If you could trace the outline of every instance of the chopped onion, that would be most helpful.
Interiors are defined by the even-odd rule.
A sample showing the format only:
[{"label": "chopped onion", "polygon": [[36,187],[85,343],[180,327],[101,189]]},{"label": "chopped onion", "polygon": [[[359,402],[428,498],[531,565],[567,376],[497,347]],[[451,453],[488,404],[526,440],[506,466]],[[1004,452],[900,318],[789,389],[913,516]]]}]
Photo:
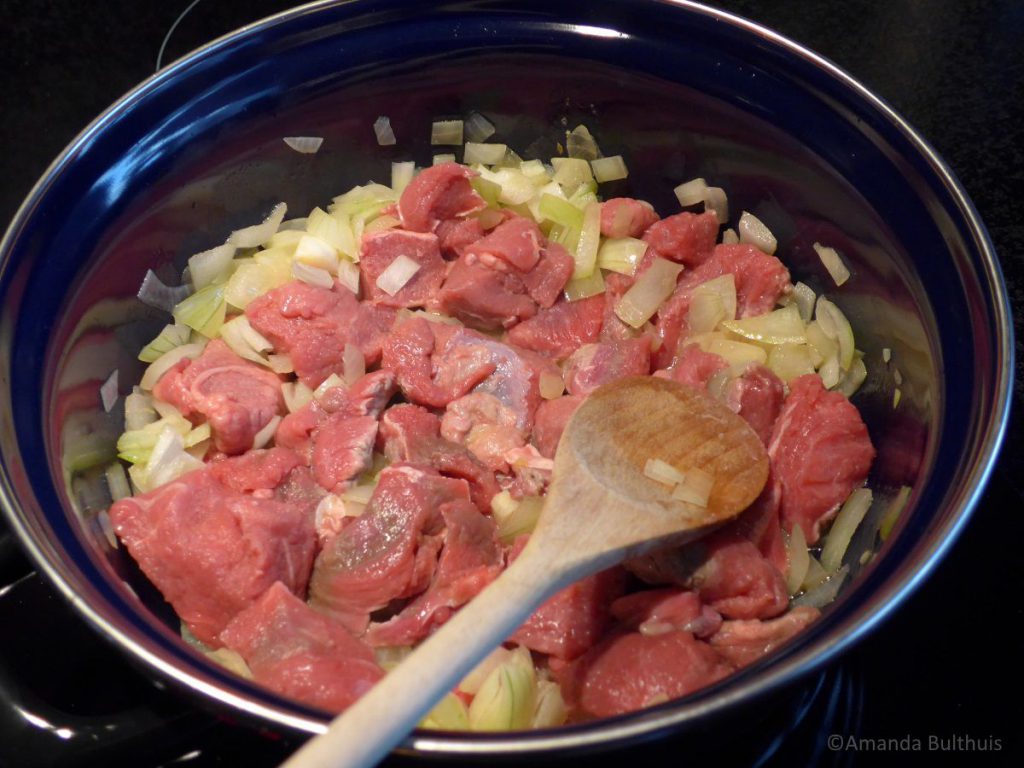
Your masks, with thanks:
[{"label": "chopped onion", "polygon": [[308,223],[308,217],[283,220],[277,230],[269,245],[274,246],[274,239],[288,232],[301,232],[307,229]]},{"label": "chopped onion", "polygon": [[506,507],[491,505],[497,524],[497,531],[500,541],[505,544],[511,544],[518,536],[531,533],[536,525],[543,507],[543,498],[536,496],[525,496],[520,500],[509,505],[507,514],[502,514],[498,511],[504,512]]},{"label": "chopped onion", "polygon": [[607,238],[602,240],[597,255],[597,267],[606,269],[630,276],[634,275],[638,264],[645,254],[648,246],[644,240],[628,237],[623,238]]},{"label": "chopped onion", "polygon": [[234,245],[226,243],[225,244],[196,254],[189,258],[188,269],[194,287],[198,290],[227,278],[236,249]]},{"label": "chopped onion", "polygon": [[466,141],[477,142],[483,142],[495,133],[495,128],[494,124],[478,112],[471,112],[464,123],[464,133]]},{"label": "chopped onion", "polygon": [[143,303],[160,310],[172,312],[176,305],[188,297],[191,292],[187,285],[170,287],[164,284],[152,270],[148,269],[136,297]]},{"label": "chopped onion", "polygon": [[143,393],[140,388],[136,387],[134,392],[126,397],[125,404],[125,430],[130,431],[138,430],[158,420],[157,413],[153,406],[153,400],[151,396]]},{"label": "chopped onion", "polygon": [[358,297],[360,288],[360,272],[358,267],[352,262],[345,260],[339,261],[338,275],[338,281]]},{"label": "chopped onion", "polygon": [[805,326],[796,306],[792,304],[766,314],[739,320],[727,320],[722,323],[723,327],[735,334],[751,340],[767,344],[806,344]]},{"label": "chopped onion", "polygon": [[99,391],[103,407],[105,412],[109,413],[119,397],[118,384],[118,370],[114,369],[100,387]]},{"label": "chopped onion", "polygon": [[849,571],[849,566],[843,566],[825,581],[791,601],[791,607],[807,606],[820,609],[834,600]]},{"label": "chopped onion", "polygon": [[294,413],[313,400],[313,390],[300,381],[282,383],[282,395],[289,413]]},{"label": "chopped onion", "polygon": [[299,136],[293,137],[284,137],[283,141],[291,149],[302,154],[316,154],[325,140],[321,137]]},{"label": "chopped onion", "polygon": [[815,372],[808,346],[795,344],[782,344],[773,346],[768,355],[767,366],[781,379],[787,384],[797,377]]},{"label": "chopped onion", "polygon": [[857,353],[849,369],[839,383],[838,390],[848,398],[853,396],[867,377],[867,370],[860,353]]},{"label": "chopped onion", "polygon": [[[343,254],[350,257],[356,256],[358,251],[349,218],[345,213],[330,214],[317,207],[309,215],[305,229],[307,233],[319,239]],[[301,242],[301,238],[296,244],[298,246]]]},{"label": "chopped onion", "polygon": [[634,328],[639,328],[656,313],[661,305],[672,293],[675,288],[678,276],[683,269],[683,265],[658,257],[626,292],[615,305],[614,311],[621,320]]},{"label": "chopped onion", "polygon": [[509,661],[513,653],[512,650],[499,646],[476,665],[458,684],[457,689],[462,692],[472,695],[476,695],[484,681],[495,668]]},{"label": "chopped onion", "polygon": [[503,144],[491,144],[472,142],[466,142],[464,149],[464,163],[468,165],[474,164],[491,165],[495,165],[499,164],[504,160],[507,150],[507,145]]},{"label": "chopped onion", "polygon": [[704,178],[696,178],[683,183],[674,188],[674,192],[682,208],[699,204],[704,202],[706,193],[708,186]]},{"label": "chopped onion", "polygon": [[566,150],[569,157],[587,160],[593,160],[600,157],[601,152],[588,128],[582,124],[577,126],[570,132],[566,131]]},{"label": "chopped onion", "polygon": [[276,373],[281,374],[294,373],[294,364],[289,355],[283,354],[272,354],[268,356],[267,361],[271,370]]},{"label": "chopped onion", "polygon": [[728,228],[723,232],[721,240],[722,244],[735,244],[740,243],[739,236],[734,229]]},{"label": "chopped onion", "polygon": [[524,648],[518,648],[508,661],[495,668],[483,682],[469,707],[469,722],[474,731],[500,731],[521,730],[529,727],[533,717],[536,695],[536,684],[535,671],[529,652]]},{"label": "chopped onion", "polygon": [[571,195],[578,190],[580,186],[594,181],[593,174],[589,163],[585,160],[577,158],[553,158],[551,161],[554,168],[553,180],[561,185],[565,190],[566,194]]},{"label": "chopped onion", "polygon": [[826,572],[833,573],[838,570],[854,533],[864,518],[872,503],[873,497],[872,492],[866,488],[858,488],[853,491],[843,505],[835,519],[827,536],[821,554],[821,563]]},{"label": "chopped onion", "polygon": [[432,165],[439,165],[447,163],[452,163],[456,162],[456,156],[453,154],[437,154],[432,157]]},{"label": "chopped onion", "polygon": [[357,380],[366,374],[366,363],[365,358],[360,348],[352,344],[346,343],[343,352],[343,360],[344,380],[346,384],[350,386]]},{"label": "chopped onion", "polygon": [[539,381],[539,389],[542,399],[551,400],[561,397],[565,390],[563,378],[559,375],[545,371],[540,374]]},{"label": "chopped onion", "polygon": [[294,257],[295,261],[307,266],[320,269],[329,273],[333,273],[337,271],[339,259],[336,249],[329,243],[315,236],[306,234],[300,240],[296,248]]},{"label": "chopped onion", "polygon": [[146,486],[142,490],[147,491],[165,484],[190,471],[204,467],[203,462],[193,457],[186,452],[182,436],[168,426],[161,433],[145,466],[145,471],[142,478]]},{"label": "chopped onion", "polygon": [[814,556],[809,555],[808,569],[801,587],[804,590],[810,590],[825,582],[829,575]]},{"label": "chopped onion", "polygon": [[233,352],[244,359],[269,367],[269,361],[261,354],[273,347],[268,340],[251,327],[247,318],[244,314],[238,316],[227,322],[221,328],[220,337]]},{"label": "chopped onion", "polygon": [[887,347],[882,349],[882,358],[884,362],[888,363],[891,359],[891,349]]},{"label": "chopped onion", "polygon": [[420,264],[404,254],[399,254],[378,277],[375,282],[376,286],[390,296],[397,294],[414,276],[421,268]]},{"label": "chopped onion", "polygon": [[741,215],[738,225],[739,235],[739,242],[752,244],[765,253],[770,255],[775,253],[777,246],[777,239],[763,222],[751,213],[744,211]]},{"label": "chopped onion", "polygon": [[390,146],[396,144],[396,138],[389,119],[387,116],[379,116],[373,126],[378,145],[383,146]]},{"label": "chopped onion", "polygon": [[799,311],[801,319],[808,323],[812,318],[817,297],[814,291],[807,285],[802,282],[797,282],[793,287],[791,294]]},{"label": "chopped onion", "polygon": [[564,724],[568,716],[568,709],[563,697],[558,683],[548,680],[537,680],[536,700],[532,722],[530,728],[553,728]]},{"label": "chopped onion", "polygon": [[881,520],[879,526],[879,534],[883,542],[888,538],[909,498],[911,490],[910,486],[902,486],[890,503],[888,508]]},{"label": "chopped onion", "polygon": [[[112,501],[117,501],[131,495],[131,490],[125,470],[123,466],[120,462],[114,462],[107,467],[105,471],[105,476]],[[116,538],[111,544],[116,547]]]},{"label": "chopped onion", "polygon": [[567,228],[581,230],[583,225],[583,212],[565,198],[560,186],[553,182],[549,186],[541,190],[538,199],[538,210],[540,219],[557,223]]},{"label": "chopped onion", "polygon": [[586,206],[583,212],[582,226],[575,254],[575,264],[572,278],[577,279],[589,277],[595,271],[598,251],[601,237],[601,228],[600,224],[601,214],[600,204],[595,201]]},{"label": "chopped onion", "polygon": [[723,358],[732,366],[743,368],[751,363],[763,364],[767,363],[767,353],[765,349],[755,344],[730,340],[722,338],[715,338],[710,343],[706,351],[716,354]]},{"label": "chopped onion", "polygon": [[144,390],[151,391],[162,376],[184,358],[194,359],[200,355],[205,347],[205,343],[193,343],[177,347],[164,354],[150,365],[145,371],[140,382],[140,387]]},{"label": "chopped onion", "polygon": [[[279,254],[281,258],[242,262],[236,269],[224,288],[224,298],[233,307],[243,310],[256,298],[272,289],[284,284],[292,279],[291,270],[292,259],[291,254],[277,251],[274,256]],[[259,255],[271,254],[271,251],[262,251]]]},{"label": "chopped onion", "polygon": [[595,180],[600,183],[624,179],[628,177],[628,170],[621,155],[617,155],[609,157],[591,160],[591,166]]},{"label": "chopped onion", "polygon": [[821,377],[823,385],[826,389],[832,389],[838,385],[841,379],[841,369],[837,355],[831,355],[818,369],[818,375]]},{"label": "chopped onion", "polygon": [[698,468],[690,468],[685,474],[685,480],[679,483],[672,492],[672,498],[681,501],[701,507],[707,506],[714,483],[714,476]]},{"label": "chopped onion", "polygon": [[271,212],[261,223],[232,232],[227,242],[240,248],[252,248],[264,245],[275,234],[287,211],[287,205],[282,202],[274,206]]},{"label": "chopped onion", "polygon": [[264,427],[257,432],[253,439],[253,444],[252,449],[262,449],[269,443],[274,436],[276,430],[282,419],[280,415],[274,415]]},{"label": "chopped onion", "polygon": [[313,398],[320,402],[328,391],[337,387],[345,388],[345,382],[338,374],[333,373],[319,385],[313,393]]},{"label": "chopped onion", "polygon": [[[489,205],[493,206],[499,202],[512,206],[528,203],[535,195],[536,191],[531,180],[517,168],[500,168],[495,171],[489,171],[479,165],[481,176],[470,181],[474,187]],[[488,191],[487,182],[497,185],[498,190],[492,190]]]},{"label": "chopped onion", "polygon": [[292,273],[293,277],[308,284],[328,289],[333,288],[334,280],[330,273],[323,268],[310,266],[299,261],[295,261],[292,266]]},{"label": "chopped onion", "polygon": [[459,145],[463,143],[463,138],[464,124],[462,120],[445,120],[441,121],[436,121],[432,123],[430,144],[433,145]]},{"label": "chopped onion", "polygon": [[703,200],[705,211],[713,211],[720,225],[728,222],[728,202],[726,194],[724,190],[718,187],[707,187],[704,192]]},{"label": "chopped onion", "polygon": [[652,458],[647,460],[642,473],[649,478],[665,485],[674,486],[686,480],[686,474],[664,461],[658,458]]},{"label": "chopped onion", "polygon": [[837,286],[843,285],[849,278],[851,273],[844,263],[836,250],[832,248],[822,246],[816,242],[812,245],[821,261]]},{"label": "chopped onion", "polygon": [[791,597],[799,592],[808,571],[810,558],[805,537],[801,525],[794,525],[792,533],[788,534],[783,530],[783,535],[786,543],[788,566],[786,580],[788,593]]},{"label": "chopped onion", "polygon": [[405,161],[403,162],[392,162],[391,169],[391,186],[395,193],[399,195],[402,193],[415,176],[415,161]]},{"label": "chopped onion", "polygon": [[467,705],[454,693],[449,692],[441,699],[417,726],[426,729],[450,731],[470,731],[470,725]]},{"label": "chopped onion", "polygon": [[533,181],[536,186],[543,186],[549,183],[551,180],[549,176],[548,169],[540,160],[535,159],[531,160],[520,162],[519,170]]},{"label": "chopped onion", "polygon": [[815,317],[827,337],[837,341],[839,349],[839,364],[843,370],[848,370],[853,360],[855,349],[854,335],[851,325],[846,317],[836,304],[821,296],[816,305]]},{"label": "chopped onion", "polygon": [[901,400],[902,394],[901,389],[897,387],[894,390],[893,394],[892,409],[895,410],[898,406]]},{"label": "chopped onion", "polygon": [[597,295],[605,292],[605,285],[602,273],[600,269],[595,269],[590,276],[584,278],[572,279],[567,283],[564,289],[564,293],[566,300],[571,302]]},{"label": "chopped onion", "polygon": [[736,293],[734,276],[729,273],[701,284],[694,290],[688,314],[688,325],[690,333],[697,334],[714,330],[721,322],[734,319],[736,311]]},{"label": "chopped onion", "polygon": [[174,348],[187,343],[191,336],[191,329],[187,326],[178,323],[165,326],[157,337],[146,346],[138,355],[138,359],[143,362],[153,362],[162,355]]}]

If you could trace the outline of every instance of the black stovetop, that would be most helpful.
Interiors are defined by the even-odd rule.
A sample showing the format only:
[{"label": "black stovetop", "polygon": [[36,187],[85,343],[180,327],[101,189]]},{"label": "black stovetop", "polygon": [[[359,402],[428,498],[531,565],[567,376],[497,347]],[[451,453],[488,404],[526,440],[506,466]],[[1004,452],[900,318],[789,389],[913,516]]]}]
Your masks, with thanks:
[{"label": "black stovetop", "polygon": [[[670,739],[629,752],[634,764],[672,766],[713,760],[720,765],[873,765],[890,756],[904,763],[1020,764],[1024,751],[1020,690],[1024,684],[1016,621],[1021,620],[1024,571],[1020,565],[1020,543],[1024,538],[1021,495],[1024,479],[1024,431],[1017,408],[1000,465],[971,524],[936,573],[891,620],[828,671],[809,682],[780,733],[746,735],[710,754],[694,754]],[[720,0],[716,5],[768,25],[826,55],[885,98],[928,138],[959,175],[988,227],[1001,258],[1021,334],[1024,297],[1024,7],[1018,0],[805,0]],[[296,743],[207,712],[181,694],[148,681],[82,623],[33,570],[5,531],[0,530],[0,766],[116,765],[277,765]],[[0,68],[4,83],[0,130],[0,220],[7,222],[34,181],[71,138],[110,103],[154,70],[162,42],[183,11],[190,9],[167,40],[164,63],[235,27],[292,5],[281,0],[96,0],[0,0]],[[828,735],[896,740],[913,754],[829,750]],[[622,753],[583,758],[596,765],[619,765],[626,759]]]}]

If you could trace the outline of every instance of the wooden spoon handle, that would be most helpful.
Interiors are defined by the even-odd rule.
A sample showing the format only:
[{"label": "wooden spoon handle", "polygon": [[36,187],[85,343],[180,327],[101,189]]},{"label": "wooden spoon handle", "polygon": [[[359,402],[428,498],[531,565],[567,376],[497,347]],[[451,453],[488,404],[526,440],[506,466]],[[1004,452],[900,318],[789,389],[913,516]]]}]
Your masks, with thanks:
[{"label": "wooden spoon handle", "polygon": [[283,764],[282,768],[357,768],[374,765],[410,732],[445,694],[454,688],[461,679],[491,651],[507,639],[544,600],[558,589],[567,577],[550,571],[532,557],[528,547],[496,580],[467,604],[365,695],[332,722],[325,734],[311,740]]}]

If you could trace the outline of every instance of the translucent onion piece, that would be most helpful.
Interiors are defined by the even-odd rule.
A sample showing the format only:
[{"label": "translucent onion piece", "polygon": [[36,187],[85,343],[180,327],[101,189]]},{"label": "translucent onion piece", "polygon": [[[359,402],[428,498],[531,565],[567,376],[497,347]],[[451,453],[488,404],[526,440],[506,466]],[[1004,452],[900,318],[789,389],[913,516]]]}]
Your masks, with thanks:
[{"label": "translucent onion piece", "polygon": [[551,161],[554,168],[553,180],[563,187],[567,195],[572,195],[582,185],[594,181],[593,173],[590,165],[586,160],[578,158],[553,158]]},{"label": "translucent onion piece", "polygon": [[553,728],[564,724],[568,716],[568,709],[562,696],[560,686],[556,682],[548,680],[538,680],[535,706],[533,718],[531,724],[531,728]]},{"label": "translucent onion piece", "polygon": [[322,400],[328,391],[336,387],[345,387],[345,382],[337,373],[332,373],[329,377],[320,384],[313,393],[313,397],[318,401]]},{"label": "translucent onion piece", "polygon": [[333,277],[328,271],[322,268],[310,266],[299,261],[295,261],[292,266],[292,273],[293,277],[308,284],[328,289],[332,288],[334,283]]},{"label": "translucent onion piece", "polygon": [[891,349],[887,347],[883,348],[881,353],[883,361],[887,363],[891,361]]},{"label": "translucent onion piece", "polygon": [[145,394],[140,389],[127,396],[125,400],[125,427],[127,431],[138,430],[158,420],[157,412],[153,407],[153,397]]},{"label": "translucent onion piece", "polygon": [[646,461],[643,471],[644,475],[649,478],[665,485],[674,486],[686,480],[686,474],[664,461],[658,458],[651,458]]},{"label": "translucent onion piece", "polygon": [[375,283],[378,288],[393,297],[408,283],[421,268],[420,264],[407,256],[399,254],[378,277]]},{"label": "translucent onion piece", "polygon": [[140,385],[143,390],[151,391],[160,378],[180,361],[185,358],[194,359],[200,355],[205,347],[205,343],[193,343],[177,347],[164,354],[150,365],[143,374]]},{"label": "translucent onion piece", "polygon": [[259,296],[287,282],[292,279],[291,270],[292,259],[290,254],[282,254],[283,258],[273,262],[266,261],[258,263],[254,261],[247,261],[239,265],[227,283],[224,290],[224,298],[233,307],[243,310]]},{"label": "translucent onion piece", "polygon": [[714,483],[714,477],[710,474],[697,468],[691,468],[686,473],[685,480],[677,485],[672,492],[672,498],[678,500],[701,507],[707,506]]},{"label": "translucent onion piece", "polygon": [[437,154],[432,157],[432,164],[434,166],[452,162],[456,162],[456,156],[453,154]]},{"label": "translucent onion piece", "polygon": [[584,210],[580,235],[575,255],[575,264],[572,279],[586,278],[593,274],[596,268],[597,255],[601,237],[600,216],[600,204],[592,201]]},{"label": "translucent onion piece", "polygon": [[168,426],[161,433],[146,464],[144,475],[139,476],[145,486],[142,490],[147,491],[165,484],[190,471],[203,467],[203,462],[193,457],[184,450],[184,444],[182,436]]},{"label": "translucent onion piece", "polygon": [[118,370],[114,369],[100,387],[99,392],[102,404],[105,412],[109,413],[119,397],[118,384]]},{"label": "translucent onion piece", "polygon": [[158,336],[145,347],[138,355],[138,359],[143,362],[152,362],[170,350],[187,343],[191,336],[191,328],[182,324],[169,324],[163,328]]},{"label": "translucent onion piece", "polygon": [[797,282],[793,287],[791,294],[796,304],[802,320],[809,322],[812,318],[817,297],[814,291],[808,286],[802,282]]},{"label": "translucent onion piece", "polygon": [[882,541],[887,540],[909,498],[911,490],[910,486],[902,486],[894,497],[879,524],[879,531]]},{"label": "translucent onion piece", "polygon": [[467,707],[459,697],[452,693],[447,693],[418,725],[422,728],[427,729],[451,731],[462,731],[470,729],[470,725]]},{"label": "translucent onion piece", "polygon": [[867,377],[867,369],[859,352],[855,356],[850,368],[842,378],[837,388],[840,392],[848,398],[852,397],[860,387]]},{"label": "translucent onion piece", "polygon": [[741,215],[738,225],[739,237],[739,242],[752,244],[765,253],[774,254],[777,247],[777,240],[767,226],[759,219],[751,213],[744,211]]},{"label": "translucent onion piece", "polygon": [[406,161],[402,162],[392,162],[391,169],[391,186],[395,193],[399,195],[402,193],[415,176],[415,162],[411,161]]},{"label": "translucent onion piece", "polygon": [[790,596],[796,595],[800,591],[810,564],[810,558],[805,537],[801,526],[795,524],[791,534],[783,533],[785,539],[787,551],[788,567],[786,578],[787,590]]},{"label": "translucent onion piece", "polygon": [[751,363],[763,364],[767,363],[767,352],[759,345],[719,338],[715,338],[709,343],[707,351],[721,356],[732,366],[742,368]]},{"label": "translucent onion piece", "polygon": [[267,361],[271,370],[276,373],[281,374],[294,373],[294,364],[289,355],[283,354],[272,354],[268,356]]},{"label": "translucent onion piece", "polygon": [[499,184],[500,190],[498,201],[506,205],[512,206],[524,204],[531,200],[535,194],[535,188],[531,180],[524,174],[516,168],[501,168],[496,171],[482,174],[486,180]]},{"label": "translucent onion piece", "polygon": [[379,146],[391,146],[396,144],[396,138],[389,119],[387,116],[379,116],[372,126]]},{"label": "translucent onion piece", "polygon": [[628,177],[628,170],[621,154],[609,157],[591,160],[591,167],[595,180],[600,183],[624,179]]},{"label": "translucent onion piece", "polygon": [[[301,218],[285,219],[280,225],[276,234],[275,232],[275,238],[291,231],[300,232],[306,230],[308,223],[308,217]],[[273,237],[270,244],[273,245]]]},{"label": "translucent onion piece", "polygon": [[729,320],[722,323],[723,327],[731,332],[748,339],[767,344],[806,344],[805,326],[795,305],[790,305],[766,314],[739,320]]},{"label": "translucent onion piece", "polygon": [[136,297],[143,303],[160,310],[172,312],[175,306],[188,297],[191,291],[187,285],[170,287],[164,284],[152,270],[148,269]]},{"label": "translucent onion piece", "polygon": [[300,409],[313,400],[313,390],[301,382],[298,381],[282,383],[282,395],[289,413],[293,413]]},{"label": "translucent onion piece", "polygon": [[734,229],[730,228],[724,231],[722,235],[721,242],[724,244],[735,244],[740,243],[739,236]]},{"label": "translucent onion piece", "polygon": [[529,727],[533,716],[536,697],[536,681],[534,668],[528,651],[518,648],[510,659],[493,670],[484,681],[469,708],[469,717],[471,728],[478,731],[500,731],[521,730]]},{"label": "translucent onion piece", "polygon": [[459,683],[457,687],[462,692],[474,695],[478,692],[481,686],[494,669],[511,660],[513,651],[499,646],[474,667]]},{"label": "translucent onion piece", "polygon": [[[265,251],[258,252],[260,256],[267,251],[279,249],[293,251],[305,233],[303,230],[309,223],[309,218],[304,219],[305,223],[302,229],[279,229],[265,245]],[[252,256],[255,258],[256,254]]]},{"label": "translucent onion piece", "polygon": [[819,243],[815,242],[813,246],[821,261],[837,286],[843,285],[849,278],[851,274],[849,270],[843,262],[837,251],[833,248],[821,246]]},{"label": "translucent onion piece", "polygon": [[463,129],[465,140],[471,142],[483,142],[495,133],[495,128],[494,124],[478,112],[472,112],[467,118],[464,123]]},{"label": "translucent onion piece", "polygon": [[635,274],[636,268],[646,252],[648,243],[639,239],[627,237],[625,238],[613,238],[603,239],[600,245],[597,256],[597,266],[606,269],[631,276]]},{"label": "translucent onion piece", "polygon": [[728,201],[725,191],[718,187],[707,187],[704,192],[703,199],[705,210],[713,211],[716,215],[719,224],[725,224],[728,220],[729,216]]},{"label": "translucent onion piece", "polygon": [[366,374],[366,363],[365,358],[360,348],[352,344],[347,343],[344,348],[343,355],[344,380],[346,384],[350,386],[357,380]]},{"label": "translucent onion piece", "polygon": [[564,294],[567,301],[574,301],[597,295],[605,291],[605,283],[600,269],[595,269],[590,276],[584,278],[572,279],[565,285]]},{"label": "translucent onion piece", "polygon": [[473,142],[466,142],[464,148],[463,160],[465,164],[470,165],[474,164],[491,165],[496,165],[501,163],[504,159],[508,148],[505,144],[492,144]]},{"label": "translucent onion piece", "polygon": [[678,276],[683,269],[683,265],[661,258],[656,258],[648,269],[644,272],[615,305],[614,311],[621,320],[634,328],[639,328],[656,313],[660,306],[672,293],[675,288]]},{"label": "translucent onion piece", "polygon": [[432,145],[450,145],[457,146],[463,144],[464,124],[462,120],[444,120],[432,122],[430,144]]},{"label": "translucent onion piece", "polygon": [[278,426],[282,420],[281,416],[275,415],[270,420],[263,428],[259,430],[254,437],[252,449],[256,450],[264,448],[273,438]]},{"label": "translucent onion piece", "polygon": [[308,217],[305,229],[307,233],[330,245],[336,250],[347,256],[352,257],[357,255],[357,249],[349,218],[346,214],[329,214],[318,207],[313,209]]},{"label": "translucent onion piece", "polygon": [[551,180],[548,173],[548,170],[540,160],[534,159],[532,160],[524,161],[520,163],[519,170],[530,179],[534,181],[535,185],[540,186],[547,184]]},{"label": "translucent onion piece", "polygon": [[807,606],[820,609],[834,600],[848,573],[850,567],[844,566],[823,582],[791,601],[791,607]]},{"label": "translucent onion piece", "polygon": [[230,273],[231,263],[236,250],[235,245],[225,244],[196,254],[189,258],[188,268],[194,288],[198,290],[217,282],[225,280]]},{"label": "translucent onion piece", "polygon": [[816,305],[815,317],[827,337],[836,341],[839,348],[839,364],[843,370],[848,370],[852,362],[855,350],[854,334],[851,325],[846,317],[836,304],[821,296]]},{"label": "translucent onion piece", "polygon": [[896,387],[893,393],[892,409],[895,410],[898,406],[901,400],[902,394],[900,388]]},{"label": "translucent onion piece", "polygon": [[543,505],[543,498],[535,496],[524,496],[505,517],[495,517],[498,523],[497,528],[499,539],[502,543],[510,545],[521,535],[531,533],[536,525]]},{"label": "translucent onion piece", "polygon": [[805,590],[810,590],[823,583],[828,578],[828,574],[815,556],[809,556],[808,569],[803,584],[800,586]]},{"label": "translucent onion piece", "polygon": [[539,381],[539,388],[541,397],[546,400],[551,400],[556,399],[564,393],[564,382],[561,376],[545,371],[540,374]]},{"label": "translucent onion piece", "polygon": [[236,355],[245,359],[269,367],[269,362],[261,353],[271,348],[269,341],[251,327],[245,315],[240,315],[225,323],[221,328],[220,337]]},{"label": "translucent onion piece", "polygon": [[568,228],[582,229],[583,223],[583,212],[565,198],[560,186],[552,182],[554,189],[549,192],[549,186],[542,189],[539,196],[538,209],[541,220],[550,221]]},{"label": "translucent onion piece", "polygon": [[[117,501],[131,495],[131,490],[125,470],[122,464],[118,462],[114,462],[107,467],[105,471],[105,476],[112,501]],[[116,547],[116,539],[111,544]]]},{"label": "translucent onion piece", "polygon": [[566,150],[569,157],[587,160],[593,160],[600,157],[601,152],[588,128],[582,124],[577,126],[570,132],[566,131]]},{"label": "translucent onion piece", "polygon": [[354,294],[358,297],[360,290],[360,272],[358,267],[352,262],[342,259],[339,263],[338,274],[337,276],[339,281]]},{"label": "translucent onion piece", "polygon": [[701,284],[694,290],[688,314],[688,323],[689,331],[695,334],[713,331],[721,322],[734,319],[736,311],[736,294],[733,274],[727,274]]},{"label": "translucent onion piece", "polygon": [[316,236],[306,234],[299,241],[294,256],[295,261],[310,267],[317,268],[332,274],[337,271],[339,261],[337,251],[332,245]]},{"label": "translucent onion piece", "polygon": [[287,211],[287,205],[282,202],[274,206],[270,213],[261,223],[232,232],[226,242],[240,248],[252,248],[261,246],[268,242],[277,231]]},{"label": "translucent onion piece", "polygon": [[873,497],[872,492],[866,488],[858,488],[853,491],[843,505],[831,526],[822,549],[820,561],[824,569],[830,573],[836,572],[839,568],[854,533],[863,520],[872,503]]},{"label": "translucent onion piece", "polygon": [[299,136],[293,137],[284,137],[283,141],[288,147],[301,154],[316,154],[325,140],[321,137]]},{"label": "translucent onion piece", "polygon": [[683,183],[674,188],[674,192],[680,204],[684,208],[699,204],[704,202],[706,193],[708,186],[706,182],[703,178],[697,178]]}]

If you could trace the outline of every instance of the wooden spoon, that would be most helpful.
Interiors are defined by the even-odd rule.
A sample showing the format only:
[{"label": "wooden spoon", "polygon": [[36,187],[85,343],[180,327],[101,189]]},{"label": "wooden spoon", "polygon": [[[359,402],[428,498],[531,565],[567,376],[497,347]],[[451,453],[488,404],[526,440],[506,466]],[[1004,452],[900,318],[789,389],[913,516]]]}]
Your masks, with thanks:
[{"label": "wooden spoon", "polygon": [[[487,654],[509,637],[545,599],[574,581],[654,548],[695,539],[742,511],[758,497],[768,477],[768,458],[761,441],[743,419],[704,393],[662,378],[635,376],[603,386],[587,398],[568,423],[557,449],[553,478],[541,516],[524,550],[502,575],[450,619],[376,686],[283,764],[288,768],[354,768],[373,765],[404,737]],[[670,488],[642,474],[650,458],[659,458],[683,471],[696,467],[715,477],[707,507],[700,507],[672,499]]]}]

